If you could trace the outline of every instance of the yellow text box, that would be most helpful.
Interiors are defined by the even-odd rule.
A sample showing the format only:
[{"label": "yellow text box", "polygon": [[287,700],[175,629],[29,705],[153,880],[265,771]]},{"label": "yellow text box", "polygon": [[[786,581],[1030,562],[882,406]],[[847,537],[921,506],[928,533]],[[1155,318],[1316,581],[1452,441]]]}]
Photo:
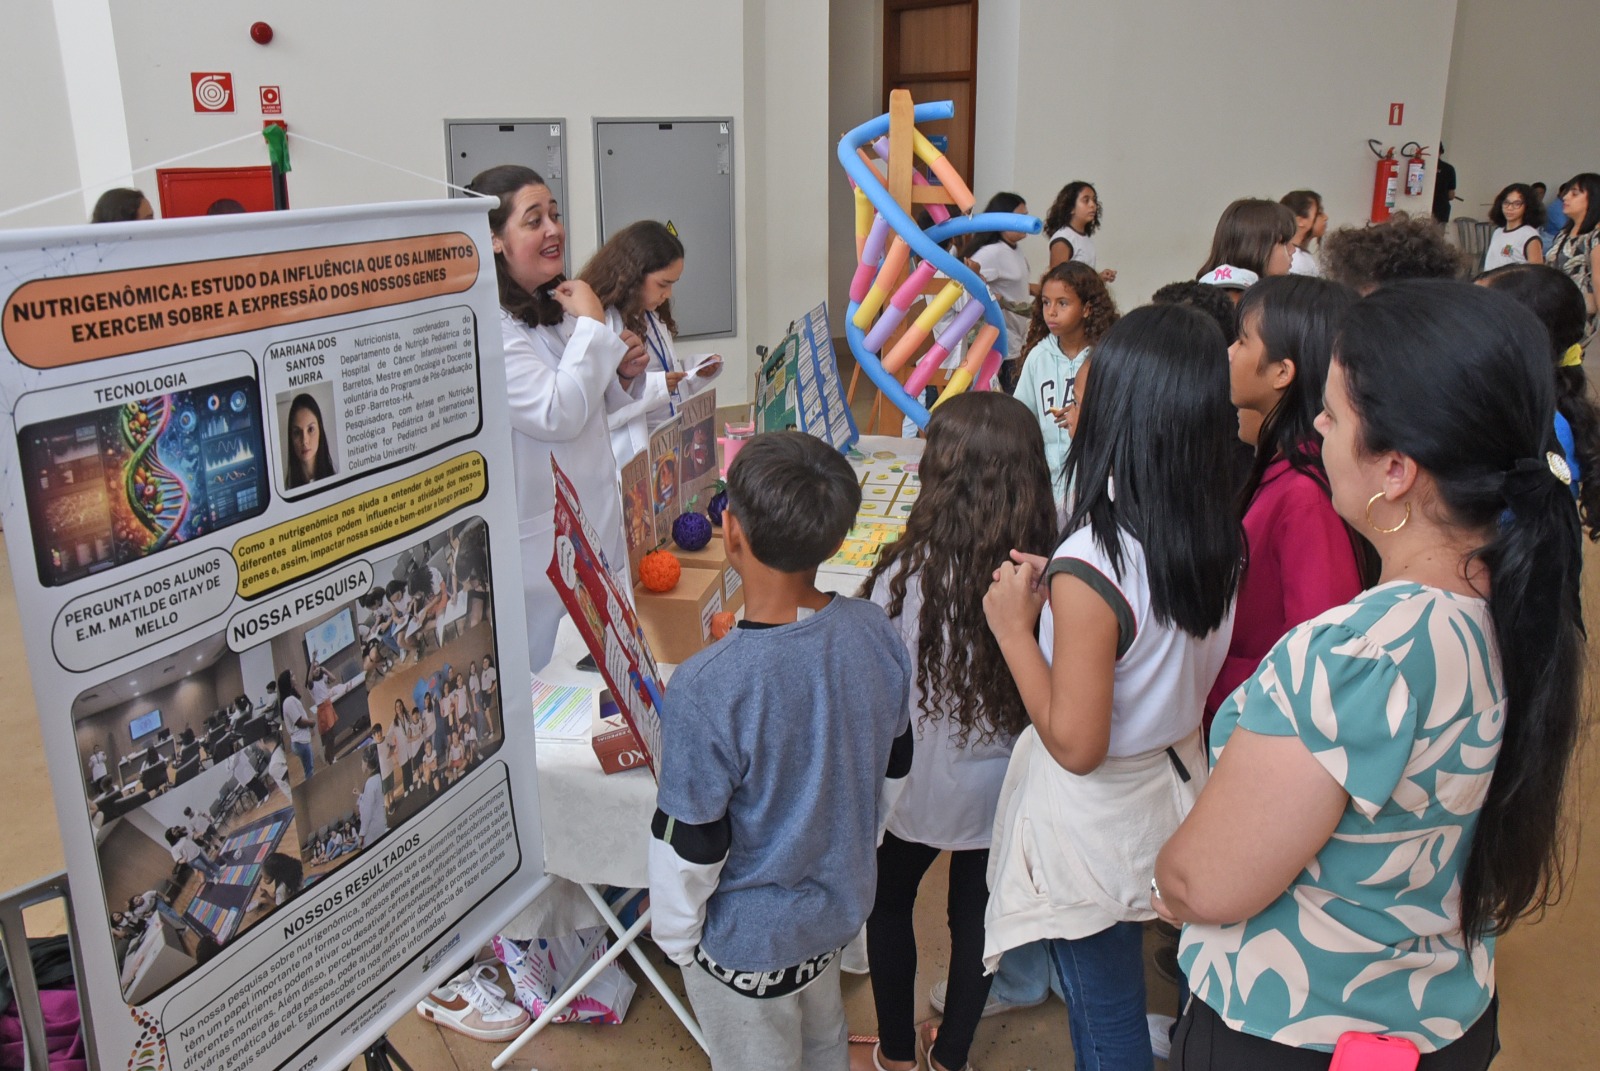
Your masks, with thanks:
[{"label": "yellow text box", "polygon": [[249,535],[234,543],[232,554],[238,567],[238,593],[245,598],[253,598],[331,567],[370,548],[394,540],[487,495],[486,460],[476,450],[444,462],[422,472]]}]

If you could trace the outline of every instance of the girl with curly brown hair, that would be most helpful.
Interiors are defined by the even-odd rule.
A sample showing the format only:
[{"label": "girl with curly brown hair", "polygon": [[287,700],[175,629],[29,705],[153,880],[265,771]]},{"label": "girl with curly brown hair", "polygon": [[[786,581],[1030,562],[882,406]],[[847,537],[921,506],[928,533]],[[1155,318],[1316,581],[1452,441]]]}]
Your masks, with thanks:
[{"label": "girl with curly brown hair", "polygon": [[1014,738],[1029,721],[997,643],[985,623],[983,600],[993,570],[1014,547],[1041,554],[1054,544],[1056,513],[1037,425],[1017,401],[997,391],[958,394],[934,410],[920,466],[922,488],[902,537],[883,552],[861,592],[886,608],[917,668],[911,692],[915,738],[911,771],[891,813],[879,852],[876,900],[866,929],[881,1042],[875,1056],[878,1067],[899,1071],[918,1065],[914,1026],[916,951],[912,917],[919,881],[941,851],[951,851],[949,909],[952,947],[942,1026],[932,1046],[929,1067],[962,1069],[991,984],[981,965],[988,851],[996,805]]},{"label": "girl with curly brown hair", "polygon": [[619,468],[648,446],[648,435],[672,416],[685,397],[708,388],[722,370],[722,355],[712,354],[680,359],[673,345],[678,329],[671,310],[672,290],[684,272],[684,247],[674,232],[661,222],[647,220],[633,223],[614,234],[583,268],[579,278],[589,284],[605,307],[607,323],[616,331],[629,330],[644,340],[651,356],[641,399],[607,414],[613,449]]},{"label": "girl with curly brown hair", "polygon": [[1024,348],[1027,357],[1013,395],[1027,406],[1041,427],[1052,483],[1059,499],[1066,498],[1061,476],[1072,437],[1067,421],[1077,402],[1072,384],[1094,346],[1118,319],[1118,309],[1099,272],[1079,261],[1065,261],[1049,269],[1042,278]]}]

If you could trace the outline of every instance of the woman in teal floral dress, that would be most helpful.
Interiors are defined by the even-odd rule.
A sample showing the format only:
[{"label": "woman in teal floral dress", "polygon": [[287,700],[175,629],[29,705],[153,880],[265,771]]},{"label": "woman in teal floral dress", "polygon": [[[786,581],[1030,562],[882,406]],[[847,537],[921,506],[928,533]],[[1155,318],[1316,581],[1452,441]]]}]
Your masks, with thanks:
[{"label": "woman in teal floral dress", "polygon": [[1384,562],[1378,586],[1290,631],[1220,710],[1210,736],[1215,770],[1192,812],[1158,857],[1153,906],[1185,927],[1180,959],[1194,993],[1173,1040],[1174,1070],[1327,1068],[1343,1034],[1382,1034],[1415,1045],[1422,1071],[1486,1068],[1497,1050],[1494,939],[1518,918],[1546,904],[1559,877],[1557,840],[1563,787],[1577,732],[1583,645],[1579,616],[1579,521],[1559,463],[1550,460],[1554,391],[1545,336],[1532,316],[1498,294],[1451,281],[1389,284],[1357,304],[1345,318],[1318,425],[1335,508],[1374,543]]}]

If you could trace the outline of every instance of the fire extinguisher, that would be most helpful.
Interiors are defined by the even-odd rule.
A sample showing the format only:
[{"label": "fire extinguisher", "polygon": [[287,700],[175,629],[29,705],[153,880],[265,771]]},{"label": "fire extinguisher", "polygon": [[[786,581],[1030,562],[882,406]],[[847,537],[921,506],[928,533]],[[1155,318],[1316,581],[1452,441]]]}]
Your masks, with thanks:
[{"label": "fire extinguisher", "polygon": [[1406,194],[1413,197],[1422,195],[1425,180],[1426,166],[1424,157],[1428,148],[1413,141],[1402,147],[1401,154],[1409,157],[1406,173]]},{"label": "fire extinguisher", "polygon": [[1380,152],[1380,143],[1375,139],[1369,139],[1368,144],[1378,161],[1374,184],[1370,221],[1378,224],[1388,220],[1396,203],[1398,184],[1398,164],[1393,146]]}]

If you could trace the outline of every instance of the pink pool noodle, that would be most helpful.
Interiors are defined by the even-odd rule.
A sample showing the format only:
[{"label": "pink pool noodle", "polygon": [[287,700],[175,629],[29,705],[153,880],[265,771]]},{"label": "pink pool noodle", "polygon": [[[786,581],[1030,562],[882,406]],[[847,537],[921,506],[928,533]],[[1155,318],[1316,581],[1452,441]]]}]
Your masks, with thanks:
[{"label": "pink pool noodle", "polygon": [[904,318],[909,307],[934,275],[935,267],[931,262],[923,261],[891,297],[889,304],[863,342],[868,352],[877,353],[893,331],[897,328]]}]

